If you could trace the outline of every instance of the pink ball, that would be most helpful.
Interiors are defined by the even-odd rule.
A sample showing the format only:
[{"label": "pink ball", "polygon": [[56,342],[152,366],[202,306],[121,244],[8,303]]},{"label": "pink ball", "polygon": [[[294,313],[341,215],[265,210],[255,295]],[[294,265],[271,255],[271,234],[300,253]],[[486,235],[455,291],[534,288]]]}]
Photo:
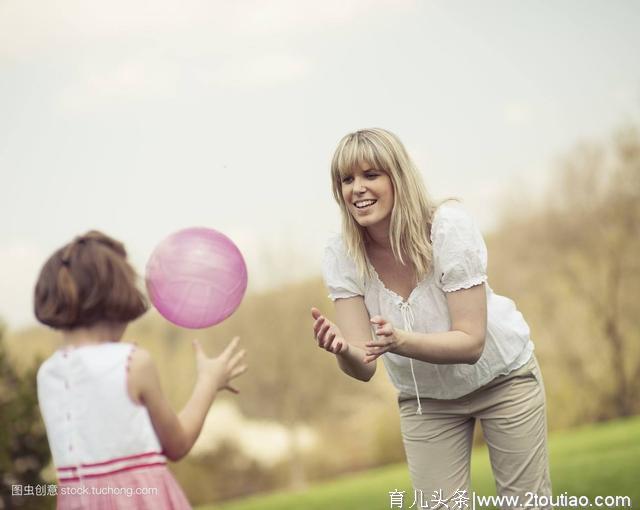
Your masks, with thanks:
[{"label": "pink ball", "polygon": [[223,234],[215,230],[206,228],[188,228],[174,233],[162,241],[154,250],[146,266],[146,284],[150,300],[161,315],[171,322],[182,327],[196,329],[208,327],[219,323],[231,315],[238,307],[244,295],[247,284],[247,269],[241,253],[234,243]]}]

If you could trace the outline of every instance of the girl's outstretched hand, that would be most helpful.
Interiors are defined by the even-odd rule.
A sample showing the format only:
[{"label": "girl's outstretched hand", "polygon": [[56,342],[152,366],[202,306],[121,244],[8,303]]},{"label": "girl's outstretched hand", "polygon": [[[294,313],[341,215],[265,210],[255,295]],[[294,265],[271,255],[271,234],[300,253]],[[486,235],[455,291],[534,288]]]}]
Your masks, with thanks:
[{"label": "girl's outstretched hand", "polygon": [[311,316],[315,319],[313,327],[314,334],[318,347],[322,348],[334,354],[345,354],[349,349],[349,345],[343,337],[338,327],[321,314],[319,310],[315,307],[311,309]]},{"label": "girl's outstretched hand", "polygon": [[394,349],[399,346],[395,333],[394,326],[381,316],[375,316],[370,319],[370,321],[374,326],[374,330],[377,340],[366,343],[366,351],[365,362],[370,362],[375,360],[381,355]]},{"label": "girl's outstretched hand", "polygon": [[199,341],[194,339],[193,344],[196,355],[196,360],[197,374],[199,379],[203,378],[207,380],[218,390],[227,390],[236,394],[240,392],[230,385],[230,381],[246,371],[247,365],[241,363],[246,353],[245,349],[235,352],[239,341],[239,337],[235,337],[218,357],[207,357]]}]

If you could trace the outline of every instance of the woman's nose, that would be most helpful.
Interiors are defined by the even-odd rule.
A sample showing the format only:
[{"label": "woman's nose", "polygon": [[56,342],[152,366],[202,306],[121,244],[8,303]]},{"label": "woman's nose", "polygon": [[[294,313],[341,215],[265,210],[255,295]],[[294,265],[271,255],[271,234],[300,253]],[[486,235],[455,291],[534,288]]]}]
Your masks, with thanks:
[{"label": "woman's nose", "polygon": [[361,179],[357,178],[356,177],[354,184],[354,192],[361,194],[365,192],[366,188],[365,181]]}]

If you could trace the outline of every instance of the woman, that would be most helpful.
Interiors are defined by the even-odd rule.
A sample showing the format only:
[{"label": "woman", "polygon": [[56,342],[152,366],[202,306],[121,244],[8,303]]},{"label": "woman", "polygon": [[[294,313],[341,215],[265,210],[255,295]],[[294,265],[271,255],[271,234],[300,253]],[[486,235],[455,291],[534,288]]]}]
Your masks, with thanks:
[{"label": "woman", "polygon": [[485,244],[474,222],[455,202],[448,201],[436,207],[426,192],[419,173],[397,136],[383,129],[368,129],[345,135],[335,151],[331,167],[333,194],[342,212],[342,235],[330,240],[325,252],[322,272],[335,307],[336,323],[331,322],[313,307],[314,334],[319,347],[334,354],[343,372],[365,382],[375,374],[377,358],[381,357],[398,392],[403,440],[414,489],[428,495],[439,493],[445,502],[469,490],[470,456],[475,419],[481,420],[499,496],[520,496],[520,506],[528,502],[527,492],[551,497],[546,438],[545,390],[527,325],[511,300],[493,293],[487,282]]}]

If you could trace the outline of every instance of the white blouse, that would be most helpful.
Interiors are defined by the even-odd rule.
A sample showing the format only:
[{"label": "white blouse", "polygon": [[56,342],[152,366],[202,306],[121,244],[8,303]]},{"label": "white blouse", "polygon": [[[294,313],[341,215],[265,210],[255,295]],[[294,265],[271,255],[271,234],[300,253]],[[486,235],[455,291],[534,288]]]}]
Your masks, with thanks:
[{"label": "white blouse", "polygon": [[444,204],[437,209],[433,220],[431,238],[433,250],[433,271],[414,288],[407,300],[385,287],[372,267],[373,278],[359,277],[355,263],[347,254],[346,247],[340,234],[331,239],[326,247],[323,262],[323,276],[332,300],[363,295],[366,308],[370,316],[381,315],[397,329],[427,333],[450,331],[450,319],[445,293],[468,288],[485,282],[487,300],[487,331],[484,351],[476,364],[435,364],[412,359],[392,353],[385,353],[382,357],[392,382],[397,389],[401,400],[417,398],[417,412],[421,413],[420,398],[455,399],[468,394],[500,375],[506,374],[524,365],[530,358],[534,349],[528,325],[512,300],[494,293],[487,283],[487,250],[483,239],[473,219],[457,204]]}]

